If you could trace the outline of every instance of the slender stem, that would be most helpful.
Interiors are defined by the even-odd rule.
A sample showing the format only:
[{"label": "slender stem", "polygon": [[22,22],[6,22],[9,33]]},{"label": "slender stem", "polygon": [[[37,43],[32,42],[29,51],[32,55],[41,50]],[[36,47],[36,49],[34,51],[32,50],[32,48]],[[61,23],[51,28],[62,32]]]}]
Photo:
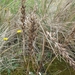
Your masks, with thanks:
[{"label": "slender stem", "polygon": [[25,15],[26,17],[25,12],[25,1],[27,0],[21,0],[21,15],[22,13],[21,20],[22,24],[21,27],[23,31],[22,38],[23,36],[23,57],[25,62],[26,62],[25,53]]},{"label": "slender stem", "polygon": [[49,64],[45,71],[45,74],[43,75],[47,75],[46,74],[49,68],[52,63],[56,58],[58,56],[55,56],[51,62]]}]

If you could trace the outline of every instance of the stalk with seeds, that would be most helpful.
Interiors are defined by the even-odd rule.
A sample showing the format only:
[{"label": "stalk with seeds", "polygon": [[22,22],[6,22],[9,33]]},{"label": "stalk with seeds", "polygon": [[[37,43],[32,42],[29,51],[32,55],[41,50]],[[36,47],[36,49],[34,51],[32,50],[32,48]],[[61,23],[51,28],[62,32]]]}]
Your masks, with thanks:
[{"label": "stalk with seeds", "polygon": [[23,54],[24,60],[26,63],[25,52],[25,15],[26,17],[25,12],[25,4],[26,0],[21,0],[21,21],[22,23],[21,27],[23,31],[22,35],[23,37]]}]

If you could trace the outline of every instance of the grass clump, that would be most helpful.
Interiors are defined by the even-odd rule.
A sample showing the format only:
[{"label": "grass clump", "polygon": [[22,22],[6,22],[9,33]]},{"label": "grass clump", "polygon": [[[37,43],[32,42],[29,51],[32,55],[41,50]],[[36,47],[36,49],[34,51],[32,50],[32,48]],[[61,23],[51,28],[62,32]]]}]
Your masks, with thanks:
[{"label": "grass clump", "polygon": [[[29,75],[29,73],[32,73],[36,75],[39,75],[40,72],[43,75],[56,75],[69,74],[71,75],[71,71],[68,69],[71,69],[74,74],[73,70],[74,68],[75,70],[75,49],[74,45],[75,39],[75,33],[74,18],[75,18],[73,14],[74,12],[74,1],[72,0],[57,0],[54,1],[50,0],[36,0],[38,1],[32,0],[17,0],[19,1],[11,0],[1,0],[0,7],[1,5],[0,11],[1,18],[0,16],[0,57],[1,65],[0,63],[1,68],[0,69],[2,74],[7,75],[11,75],[16,73],[16,75]],[[68,62],[70,64],[68,65],[66,65]],[[72,67],[73,69],[70,68],[69,65]],[[4,41],[3,39],[4,37]],[[64,66],[65,64],[66,66]],[[14,67],[15,65],[15,69]]]}]

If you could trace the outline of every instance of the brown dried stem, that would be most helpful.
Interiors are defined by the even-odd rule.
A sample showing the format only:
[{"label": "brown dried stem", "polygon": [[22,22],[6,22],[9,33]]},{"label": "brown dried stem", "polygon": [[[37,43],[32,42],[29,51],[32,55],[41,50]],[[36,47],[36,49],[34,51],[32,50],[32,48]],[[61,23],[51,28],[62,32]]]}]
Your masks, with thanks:
[{"label": "brown dried stem", "polygon": [[22,35],[23,37],[23,54],[24,60],[26,63],[25,52],[25,15],[26,17],[25,12],[25,1],[27,0],[22,0],[21,3],[21,20],[22,24],[21,27],[23,31]]}]

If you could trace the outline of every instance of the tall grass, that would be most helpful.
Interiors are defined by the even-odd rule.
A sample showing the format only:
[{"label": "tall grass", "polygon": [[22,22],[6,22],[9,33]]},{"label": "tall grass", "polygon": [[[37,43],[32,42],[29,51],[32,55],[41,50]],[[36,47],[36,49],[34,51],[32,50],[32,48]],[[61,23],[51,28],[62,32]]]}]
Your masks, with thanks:
[{"label": "tall grass", "polygon": [[[75,1],[73,0],[36,0],[17,0],[19,1],[13,0],[1,0],[0,5],[0,42],[0,66],[1,66],[0,70],[1,72],[5,70],[6,69],[14,69],[18,67],[23,64],[22,69],[23,67],[25,71],[24,74],[26,75],[30,75],[28,74],[32,72],[35,73],[37,75],[41,75],[43,72],[43,75],[48,75],[47,72],[52,63],[56,58],[61,59],[62,59],[68,63],[75,69],[75,53],[74,55],[75,49],[74,45],[75,41],[75,28],[74,23],[75,25],[74,18],[75,20],[74,13],[75,5],[74,7]],[[45,69],[45,64],[46,64],[49,63],[48,67],[46,68]],[[4,38],[8,38],[8,40],[3,40]],[[13,67],[13,64],[17,64],[15,65]],[[17,31],[20,31],[18,34]],[[16,66],[17,65],[19,66]]]}]

